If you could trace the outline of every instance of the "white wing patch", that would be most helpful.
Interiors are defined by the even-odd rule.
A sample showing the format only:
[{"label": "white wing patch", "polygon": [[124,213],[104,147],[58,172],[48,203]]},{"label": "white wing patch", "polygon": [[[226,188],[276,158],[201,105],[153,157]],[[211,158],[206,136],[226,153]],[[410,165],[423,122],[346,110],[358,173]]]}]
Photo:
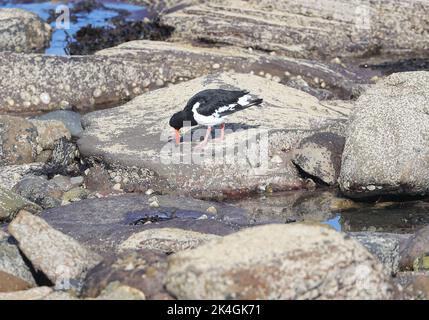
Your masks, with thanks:
[{"label": "white wing patch", "polygon": [[246,106],[252,99],[252,97],[248,94],[246,95],[242,96],[244,97],[239,98],[238,103],[239,104],[243,106]]},{"label": "white wing patch", "polygon": [[226,118],[227,117],[220,117],[218,113],[223,111],[220,111],[222,109],[224,111],[229,110],[230,107],[236,105],[231,105],[222,107],[218,109],[215,113],[209,116],[205,116],[198,113],[197,110],[200,105],[199,101],[193,106],[192,110],[194,118],[197,123],[201,125],[209,126],[213,126],[221,124],[225,122]]}]

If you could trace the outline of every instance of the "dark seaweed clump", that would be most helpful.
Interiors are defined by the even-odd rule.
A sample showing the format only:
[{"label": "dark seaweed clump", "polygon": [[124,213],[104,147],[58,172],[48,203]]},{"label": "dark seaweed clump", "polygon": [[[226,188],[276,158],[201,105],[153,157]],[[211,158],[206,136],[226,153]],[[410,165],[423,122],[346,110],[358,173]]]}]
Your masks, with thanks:
[{"label": "dark seaweed clump", "polygon": [[420,71],[424,71],[422,70],[429,71],[429,59],[425,58],[413,58],[411,59],[401,59],[403,60],[385,62],[378,64],[367,64],[359,66],[365,68],[369,68],[373,70],[377,70],[381,71],[384,75],[388,75],[399,72]]},{"label": "dark seaweed clump", "polygon": [[157,40],[161,41],[167,39],[171,34],[171,29],[159,25],[158,20],[152,21],[130,21],[116,20],[113,27],[96,27],[89,25],[80,29],[73,38],[69,37],[66,49],[70,55],[85,55],[92,54],[97,51],[103,49],[116,46],[122,43],[135,40],[141,40],[145,39],[150,40]]}]

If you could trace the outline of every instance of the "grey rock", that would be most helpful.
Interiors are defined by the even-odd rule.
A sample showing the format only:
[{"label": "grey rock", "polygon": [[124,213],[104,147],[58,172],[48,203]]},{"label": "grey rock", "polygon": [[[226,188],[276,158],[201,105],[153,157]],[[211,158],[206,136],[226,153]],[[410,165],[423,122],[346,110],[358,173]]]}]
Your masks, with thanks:
[{"label": "grey rock", "polygon": [[[279,163],[269,161],[269,157],[289,149],[296,135],[290,129],[315,132],[332,125],[338,131],[338,122],[345,121],[352,104],[335,102],[320,102],[315,98],[305,93],[256,76],[224,73],[217,75],[207,76],[145,94],[120,107],[87,114],[83,119],[85,130],[78,142],[79,149],[84,159],[102,159],[103,163],[120,176],[125,189],[139,191],[152,188],[177,192],[203,198],[226,197],[258,190],[260,185],[272,185],[273,190],[286,190],[303,188],[305,184],[290,161]],[[181,143],[184,157],[189,159],[188,163],[179,161],[180,151],[169,138],[173,132],[168,122],[173,113],[184,108],[189,98],[201,90],[210,88],[246,89],[264,99],[262,114],[258,108],[250,108],[243,112],[239,112],[231,116],[227,125],[227,138],[223,144],[209,144],[202,154],[191,149],[191,142]],[[196,128],[185,135],[184,139],[190,139],[190,134],[197,135],[202,132],[204,128]],[[142,108],[142,105],[159,105],[156,118],[151,109]],[[209,155],[214,151],[216,156],[223,153],[228,155],[223,160]],[[245,149],[238,155],[232,153],[236,146]],[[259,143],[251,141],[260,137]]]},{"label": "grey rock", "polygon": [[24,176],[29,175],[33,175],[38,172],[43,172],[44,163],[39,162],[37,163],[33,163],[18,165],[0,166],[0,184],[6,189],[12,189]]},{"label": "grey rock", "polygon": [[209,241],[218,239],[221,237],[210,234],[205,234],[193,231],[173,228],[162,228],[156,229],[147,230],[134,234],[120,244],[119,249],[122,250],[136,250],[140,249],[157,250],[169,254],[188,249],[192,249]]},{"label": "grey rock", "polygon": [[392,52],[400,53],[404,51],[410,53],[417,53],[426,48],[428,41],[422,33],[417,33],[412,30],[427,30],[428,24],[424,17],[429,9],[429,4],[421,1],[390,1],[378,0],[369,2],[365,0],[328,0],[323,2],[294,0],[281,1],[269,0],[253,0],[249,1],[229,0],[210,1],[204,0],[193,6],[183,6],[178,10],[162,15],[161,24],[174,28],[171,41],[196,41],[255,48],[282,53],[291,56],[306,58],[312,57],[323,58],[366,56]]},{"label": "grey rock", "polygon": [[20,249],[31,262],[35,269],[40,270],[54,283],[57,288],[64,289],[68,289],[75,288],[79,291],[87,271],[100,262],[101,258],[96,254],[81,245],[75,240],[51,227],[42,219],[22,210],[8,227],[8,231],[17,240]]},{"label": "grey rock", "polygon": [[85,179],[81,176],[75,176],[77,177],[72,177],[70,180],[71,184],[74,186],[79,186],[83,184],[84,180]]},{"label": "grey rock", "polygon": [[400,271],[399,266],[401,245],[409,237],[406,235],[402,235],[385,233],[363,232],[355,232],[353,233],[348,233],[352,238],[358,241],[371,253],[377,257],[384,266],[388,272],[389,272],[393,275],[398,273]]},{"label": "grey rock", "polygon": [[389,299],[394,297],[394,287],[388,275],[384,273],[382,264],[356,241],[328,228],[314,225],[296,224],[292,225],[273,225],[254,227],[224,237],[220,240],[203,245],[195,249],[183,251],[170,256],[166,282],[166,289],[178,299],[352,299]]},{"label": "grey rock", "polygon": [[319,179],[329,185],[336,185],[338,177],[340,173],[342,152],[343,152],[345,138],[333,133],[320,132],[302,140],[300,144],[294,152],[293,159],[294,164],[301,168],[306,173]]},{"label": "grey rock", "polygon": [[73,183],[72,185],[70,177],[65,176],[61,175],[55,175],[50,181],[54,183],[58,186],[61,191],[66,192],[73,188]]},{"label": "grey rock", "polygon": [[[277,57],[261,53],[251,54],[245,50],[230,48],[217,49],[201,48],[181,44],[146,41],[134,41],[112,49],[104,50],[95,55],[65,57],[37,55],[25,55],[9,53],[0,53],[0,112],[25,113],[70,109],[87,112],[94,109],[121,105],[126,101],[149,90],[159,89],[160,79],[166,85],[188,80],[218,71],[236,70],[237,72],[258,74],[262,72],[283,79],[285,72],[301,75],[307,79],[318,77],[326,82],[327,88],[337,93],[339,98],[348,98],[363,84],[369,83],[374,71],[357,71],[346,69],[339,65],[334,66],[312,61]],[[218,70],[212,67],[219,65]]]},{"label": "grey rock", "polygon": [[62,122],[70,132],[73,137],[79,137],[83,130],[81,123],[81,115],[76,112],[65,110],[57,110],[35,117],[35,119],[42,120],[57,120]]},{"label": "grey rock", "polygon": [[429,111],[428,107],[429,97],[428,92],[429,72],[405,72],[391,75],[368,90],[359,98],[350,118],[343,155],[339,183],[342,191],[352,197],[363,197],[389,194],[402,195],[421,195],[429,192],[429,138],[426,133],[429,129],[428,115]]},{"label": "grey rock", "polygon": [[12,237],[6,236],[2,236],[0,233],[0,271],[7,272],[7,273],[22,279],[28,283],[32,285],[36,285],[36,283],[29,266],[25,262],[19,251],[19,249]]},{"label": "grey rock", "polygon": [[[160,208],[149,208],[149,196],[138,194],[123,195],[97,199],[88,199],[65,206],[47,210],[43,212],[42,216],[50,225],[75,239],[95,251],[105,256],[117,251],[120,244],[132,235],[149,229],[168,228],[176,228],[204,233],[222,235],[228,234],[239,229],[241,224],[246,224],[245,210],[229,205],[198,200],[190,198],[161,195],[157,196],[160,203]],[[218,215],[210,215],[205,211],[209,206],[216,206]],[[208,216],[207,219],[197,219],[204,215]],[[153,223],[145,223],[149,221]]]},{"label": "grey rock", "polygon": [[147,250],[140,250],[138,251],[128,252],[107,258],[89,272],[85,280],[85,284],[82,290],[82,296],[92,298],[99,297],[105,295],[114,288],[123,287],[131,287],[143,293],[144,297],[149,300],[170,300],[172,298],[164,288],[164,283],[167,267],[166,255],[160,253]]},{"label": "grey rock", "polygon": [[0,9],[0,33],[2,36],[0,40],[0,51],[8,51],[28,53],[35,52],[42,52],[43,50],[49,43],[51,35],[51,27],[40,19],[36,14],[21,9],[9,8]]},{"label": "grey rock", "polygon": [[[154,75],[171,83],[176,83],[216,72],[233,70],[238,73],[252,74],[271,79],[278,82],[285,83],[319,98],[325,99],[329,97],[349,98],[356,95],[361,87],[371,82],[371,78],[379,73],[375,71],[365,70],[357,70],[337,64],[330,64],[319,61],[300,59],[276,55],[271,55],[265,52],[248,50],[236,47],[220,47],[194,46],[188,43],[177,43],[139,40],[125,43],[118,46],[97,52],[97,55],[118,56],[128,60],[137,59],[144,61],[146,68],[154,67]],[[295,86],[287,80],[295,77],[306,83],[306,86],[299,85]],[[326,90],[320,89],[320,84],[315,82],[314,78],[326,84]],[[147,88],[151,88],[156,85],[152,82]],[[161,66],[162,72],[158,70]]]},{"label": "grey rock", "polygon": [[24,209],[34,213],[40,212],[42,208],[36,204],[17,194],[11,191],[4,189],[0,186],[0,222],[7,222],[12,220],[16,215],[19,211]]},{"label": "grey rock", "polygon": [[51,180],[47,180],[47,179],[40,176],[31,176],[29,175],[24,178],[18,183],[15,185],[14,190],[16,193],[37,204],[44,208],[50,208],[55,207],[61,205],[61,200],[63,195],[63,191],[59,188],[57,184]]},{"label": "grey rock", "polygon": [[71,136],[69,131],[61,121],[53,120],[35,120],[33,119],[29,121],[36,127],[37,133],[37,142],[39,147],[44,150],[54,150],[55,142],[63,138],[70,140]]}]

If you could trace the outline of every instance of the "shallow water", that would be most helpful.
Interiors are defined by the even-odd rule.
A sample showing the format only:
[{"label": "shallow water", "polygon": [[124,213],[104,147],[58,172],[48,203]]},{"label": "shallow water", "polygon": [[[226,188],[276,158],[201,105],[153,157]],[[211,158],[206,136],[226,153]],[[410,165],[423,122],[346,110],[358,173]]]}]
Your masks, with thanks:
[{"label": "shallow water", "polygon": [[429,204],[428,199],[397,202],[363,202],[353,201],[342,196],[337,190],[321,189],[314,191],[297,191],[268,194],[232,202],[234,204],[245,209],[249,212],[248,221],[253,224],[276,223],[315,222],[327,224],[336,229],[347,232],[355,232],[364,231],[398,233],[412,233],[429,223]]},{"label": "shallow water", "polygon": [[[147,14],[145,7],[118,1],[100,0],[96,2],[104,4],[102,8],[97,8],[89,12],[84,11],[76,13],[77,21],[70,21],[70,28],[66,30],[56,27],[56,20],[50,23],[53,29],[52,39],[50,45],[45,51],[46,54],[53,55],[67,55],[66,49],[67,45],[67,36],[73,38],[80,29],[85,26],[90,25],[94,27],[115,27],[111,22],[111,18],[116,18],[122,16],[125,21],[138,21],[143,19]],[[34,2],[24,2],[13,0],[0,0],[0,8],[18,8],[27,10],[37,14],[42,20],[46,21],[51,17],[50,10],[55,11],[60,6],[66,4],[58,1]],[[67,1],[66,3],[72,11],[78,1]],[[57,18],[61,13],[55,14]]]}]

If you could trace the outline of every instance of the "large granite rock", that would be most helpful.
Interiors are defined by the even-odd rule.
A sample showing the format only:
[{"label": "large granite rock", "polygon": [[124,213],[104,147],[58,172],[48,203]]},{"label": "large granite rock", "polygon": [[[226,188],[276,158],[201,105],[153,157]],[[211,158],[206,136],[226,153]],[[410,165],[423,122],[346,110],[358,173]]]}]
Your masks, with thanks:
[{"label": "large granite rock", "polygon": [[357,242],[325,227],[298,224],[294,225],[271,225],[247,229],[201,246],[195,249],[183,251],[170,256],[166,284],[167,290],[179,299],[350,299],[388,299],[393,297],[394,288],[390,281],[389,276],[384,273],[382,265]]},{"label": "large granite rock", "polygon": [[342,160],[341,171],[339,180],[342,191],[349,196],[356,197],[374,196],[386,194],[418,195],[427,194],[429,190],[429,137],[427,133],[429,129],[428,110],[429,97],[428,90],[429,72],[408,72],[394,74],[380,82],[360,97],[350,117]]},{"label": "large granite rock", "polygon": [[25,211],[21,211],[8,227],[8,231],[18,242],[19,247],[24,254],[31,262],[35,269],[42,271],[57,288],[67,290],[73,288],[79,289],[87,271],[100,262],[101,258],[96,254],[90,251],[75,240],[49,226],[44,220]]},{"label": "large granite rock", "polygon": [[422,1],[400,0],[378,0],[369,2],[365,0],[336,0],[314,1],[289,0],[285,1],[268,0],[258,1],[223,0],[211,1],[205,0],[193,6],[184,6],[179,10],[163,15],[161,19],[161,24],[174,28],[173,40],[183,40],[243,46],[284,53],[290,56],[308,57],[364,56],[387,53],[419,52],[426,49],[428,41],[425,35],[429,25],[425,17],[429,10],[429,4]]},{"label": "large granite rock", "polygon": [[[119,172],[119,181],[126,189],[135,190],[151,188],[173,191],[200,197],[220,197],[252,192],[270,184],[274,190],[296,189],[304,187],[305,183],[299,176],[297,170],[288,158],[288,152],[303,136],[322,130],[334,132],[342,131],[342,125],[351,109],[351,104],[339,102],[320,102],[315,98],[305,93],[257,76],[242,74],[230,74],[224,73],[214,76],[207,76],[145,94],[120,107],[87,114],[83,119],[85,131],[78,143],[82,156],[87,159],[100,159],[113,171]],[[209,88],[246,89],[265,100],[261,108],[255,107],[231,116],[226,127],[227,133],[225,142],[220,144],[209,144],[202,153],[191,150],[190,136],[204,134],[202,127],[186,132],[180,151],[170,139],[173,130],[168,124],[171,115],[185,106],[187,101],[196,93]],[[185,160],[180,161],[181,152]],[[215,156],[211,156],[214,148]],[[240,148],[238,153],[234,148]]]},{"label": "large granite rock", "polygon": [[114,48],[101,51],[96,55],[66,57],[4,53],[0,53],[0,112],[5,113],[30,113],[63,109],[72,109],[88,111],[95,108],[103,108],[120,105],[145,91],[157,89],[166,85],[199,77],[219,70],[235,70],[239,72],[252,73],[286,83],[290,77],[301,75],[316,91],[323,86],[336,96],[342,98],[359,95],[361,85],[369,83],[374,73],[370,71],[356,71],[337,64],[331,65],[304,60],[273,56],[265,53],[253,52],[236,48],[203,48],[182,44],[146,41],[133,41]]},{"label": "large granite rock", "polygon": [[42,52],[43,50],[49,43],[51,35],[51,27],[40,19],[36,14],[21,9],[9,8],[4,9],[0,9],[0,34],[2,35],[0,39],[0,51],[7,51],[28,53],[35,52]]},{"label": "large granite rock", "polygon": [[[168,228],[182,229],[207,234],[223,235],[232,233],[242,226],[247,224],[246,211],[231,205],[216,203],[189,198],[163,195],[156,196],[159,207],[150,207],[153,196],[138,194],[127,194],[129,195],[116,196],[97,199],[89,199],[44,211],[41,215],[50,225],[104,256],[108,256],[120,249],[121,243],[132,236],[149,229]],[[216,208],[217,214],[206,211],[211,207]]]},{"label": "large granite rock", "polygon": [[269,54],[265,52],[249,50],[233,46],[219,47],[195,46],[191,44],[139,40],[125,43],[115,47],[99,51],[96,55],[119,56],[127,60],[138,60],[145,64],[146,68],[153,69],[153,74],[163,81],[169,83],[175,83],[216,72],[233,70],[239,73],[249,73],[268,78],[278,82],[289,83],[298,76],[309,85],[308,91],[319,98],[325,96],[328,91],[333,97],[348,98],[359,95],[362,90],[361,86],[371,82],[371,78],[380,73],[368,69],[358,70],[352,67],[336,63],[326,63]]}]

